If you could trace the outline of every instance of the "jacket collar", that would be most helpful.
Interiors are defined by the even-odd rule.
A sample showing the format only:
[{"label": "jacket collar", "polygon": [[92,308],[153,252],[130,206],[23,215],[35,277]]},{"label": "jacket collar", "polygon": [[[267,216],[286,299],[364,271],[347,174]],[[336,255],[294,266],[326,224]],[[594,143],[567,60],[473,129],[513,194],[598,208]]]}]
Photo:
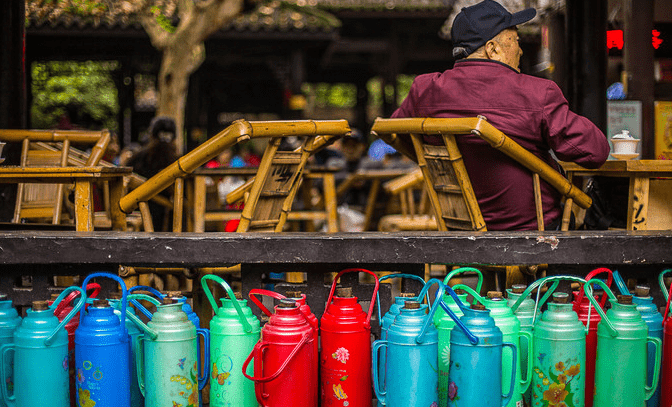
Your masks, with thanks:
[{"label": "jacket collar", "polygon": [[510,66],[504,63],[498,61],[487,59],[474,58],[468,59],[469,58],[464,58],[456,61],[454,66],[458,66],[458,63],[460,66],[473,65],[477,65],[496,64],[507,68],[517,74],[521,73]]}]

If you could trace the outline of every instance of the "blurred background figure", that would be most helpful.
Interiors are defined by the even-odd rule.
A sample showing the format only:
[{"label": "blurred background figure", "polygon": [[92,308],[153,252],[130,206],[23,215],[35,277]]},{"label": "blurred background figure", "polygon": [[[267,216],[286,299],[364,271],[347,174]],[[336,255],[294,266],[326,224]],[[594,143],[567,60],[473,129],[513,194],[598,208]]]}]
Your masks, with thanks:
[{"label": "blurred background figure", "polygon": [[[175,144],[176,128],[175,122],[172,118],[164,116],[156,116],[150,123],[148,132],[149,136],[148,142],[131,156],[125,164],[125,165],[133,167],[133,171],[142,176],[148,178],[153,176],[177,160],[178,156]],[[172,221],[166,208],[149,200],[149,204],[155,231],[170,231]],[[169,199],[172,192],[167,189],[162,192]]]}]

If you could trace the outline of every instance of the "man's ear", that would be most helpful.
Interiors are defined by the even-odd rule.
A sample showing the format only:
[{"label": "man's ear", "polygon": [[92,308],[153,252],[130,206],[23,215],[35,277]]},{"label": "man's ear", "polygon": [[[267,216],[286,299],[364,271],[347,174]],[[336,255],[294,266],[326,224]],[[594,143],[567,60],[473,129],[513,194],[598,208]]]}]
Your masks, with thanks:
[{"label": "man's ear", "polygon": [[498,51],[497,44],[495,41],[491,40],[486,43],[484,48],[486,56],[489,59],[497,59],[499,53]]}]

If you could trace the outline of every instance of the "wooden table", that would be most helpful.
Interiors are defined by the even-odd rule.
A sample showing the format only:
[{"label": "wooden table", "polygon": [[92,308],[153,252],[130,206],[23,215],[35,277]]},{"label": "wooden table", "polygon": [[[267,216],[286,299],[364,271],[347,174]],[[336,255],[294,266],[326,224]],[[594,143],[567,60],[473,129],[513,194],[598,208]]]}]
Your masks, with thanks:
[{"label": "wooden table", "polygon": [[[241,211],[228,211],[222,210],[208,211],[206,207],[206,197],[207,191],[206,182],[207,178],[237,177],[248,178],[256,175],[257,168],[216,168],[212,169],[199,169],[191,173],[192,187],[187,189],[189,195],[188,199],[193,215],[193,222],[188,229],[195,232],[205,232],[205,222],[227,221],[240,218]],[[334,176],[336,170],[324,167],[309,167],[303,173],[304,183],[306,184],[315,179],[321,179],[323,183],[322,188],[323,196],[319,203],[324,203],[324,210],[314,209],[288,212],[288,221],[315,220],[325,220],[327,224],[327,232],[332,233],[339,232],[336,195]]]},{"label": "wooden table", "polygon": [[93,231],[93,215],[94,207],[92,195],[92,186],[94,182],[103,181],[109,181],[112,226],[113,230],[125,230],[126,225],[125,214],[119,209],[119,201],[123,195],[123,178],[127,175],[131,175],[132,167],[25,167],[5,166],[0,168],[0,183],[16,183],[75,184],[75,221],[76,231]]},{"label": "wooden table", "polygon": [[337,198],[341,196],[356,183],[360,181],[372,181],[371,187],[367,196],[367,201],[365,209],[365,219],[363,225],[363,232],[369,229],[379,191],[381,187],[381,182],[391,179],[410,173],[414,169],[404,169],[365,170],[359,170],[356,172],[348,175],[342,183],[337,187],[336,192]]},{"label": "wooden table", "polygon": [[560,163],[570,177],[575,176],[594,176],[621,177],[629,179],[629,191],[627,221],[627,230],[665,230],[672,229],[672,183],[672,161],[668,160],[609,160],[599,169],[586,169],[574,163],[562,162]]}]

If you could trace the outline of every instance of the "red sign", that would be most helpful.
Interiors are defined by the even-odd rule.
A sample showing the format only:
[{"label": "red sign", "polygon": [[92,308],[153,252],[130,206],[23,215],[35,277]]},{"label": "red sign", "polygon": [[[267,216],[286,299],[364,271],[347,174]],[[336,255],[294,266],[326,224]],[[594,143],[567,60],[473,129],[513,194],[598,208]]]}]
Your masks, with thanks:
[{"label": "red sign", "polygon": [[[607,30],[607,49],[616,48],[622,50],[624,45],[623,32],[622,30]],[[659,48],[663,41],[660,37],[661,32],[654,29],[652,32],[652,44],[655,50]]]}]

